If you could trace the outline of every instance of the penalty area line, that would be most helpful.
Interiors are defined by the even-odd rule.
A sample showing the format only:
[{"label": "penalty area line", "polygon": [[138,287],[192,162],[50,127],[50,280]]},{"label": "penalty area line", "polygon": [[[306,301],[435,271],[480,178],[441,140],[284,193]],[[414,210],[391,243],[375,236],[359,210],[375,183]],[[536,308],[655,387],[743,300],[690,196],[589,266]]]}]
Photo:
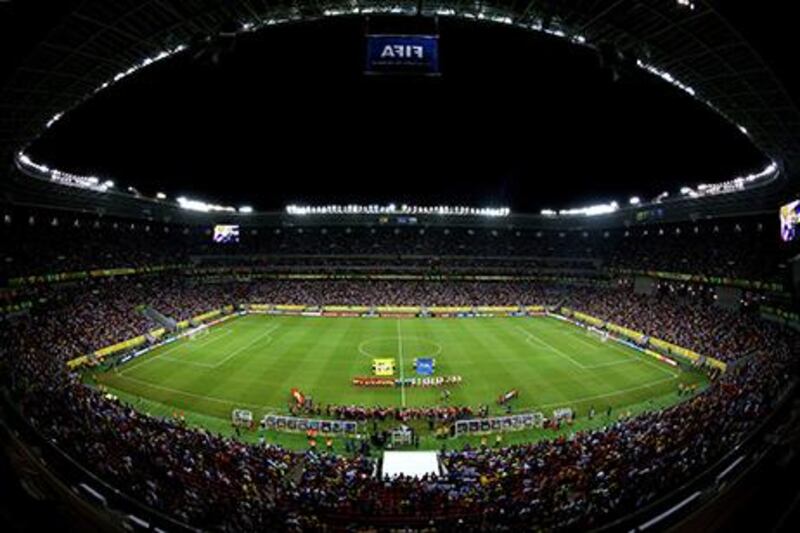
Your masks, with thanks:
[{"label": "penalty area line", "polygon": [[533,406],[527,408],[524,410],[543,409],[551,407],[566,406],[572,403],[580,403],[619,395],[652,387],[660,384],[678,379],[678,376],[673,376],[668,378],[664,378],[641,385],[624,389],[619,389],[615,391],[608,393],[591,396],[582,397],[569,400]]},{"label": "penalty area line", "polygon": [[184,346],[184,342],[178,341],[178,344],[162,352],[151,353],[145,355],[150,355],[150,357],[145,357],[138,360],[138,365],[136,360],[130,362],[132,365],[124,364],[122,366],[123,368],[119,371],[118,375],[123,375],[130,371],[143,366],[175,351]]},{"label": "penalty area line", "polygon": [[559,349],[543,340],[529,330],[519,326],[514,327],[526,336],[526,340],[529,344],[533,341],[553,352],[555,354],[565,359],[582,370],[587,370],[586,366],[577,361],[567,354]]},{"label": "penalty area line", "polygon": [[[160,385],[144,380],[128,376],[118,376],[119,378],[137,383],[143,386],[167,392],[192,398],[214,402],[229,405],[240,405],[246,407],[251,407],[261,409],[269,407],[265,406],[229,400],[206,395],[197,394],[170,387]],[[150,400],[144,396],[129,392],[128,393],[146,399]]]},{"label": "penalty area line", "polygon": [[[228,336],[233,332],[231,329],[226,329],[219,332],[209,332],[209,338],[193,343],[193,347],[203,347],[207,345],[211,344]],[[190,342],[193,339],[189,338]]]},{"label": "penalty area line", "polygon": [[272,342],[273,338],[271,334],[280,327],[280,324],[275,324],[268,328],[254,339],[245,345],[235,350],[218,362],[212,365],[213,368],[217,368],[223,365],[242,352],[254,346],[259,342],[266,337]]}]

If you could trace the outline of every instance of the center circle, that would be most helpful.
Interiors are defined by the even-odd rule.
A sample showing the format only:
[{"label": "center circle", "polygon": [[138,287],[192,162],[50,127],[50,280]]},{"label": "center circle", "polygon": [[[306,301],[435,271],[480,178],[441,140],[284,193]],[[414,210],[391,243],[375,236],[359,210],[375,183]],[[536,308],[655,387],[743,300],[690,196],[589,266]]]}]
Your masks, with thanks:
[{"label": "center circle", "polygon": [[[404,360],[410,360],[420,357],[434,357],[439,355],[442,351],[442,347],[439,343],[422,337],[412,336],[402,336],[402,338],[395,336],[387,336],[370,338],[363,341],[358,345],[358,349],[361,354],[371,358],[399,357],[399,346],[402,342],[403,347],[402,353]],[[421,344],[424,347],[432,347],[433,351],[424,351],[417,346]]]}]

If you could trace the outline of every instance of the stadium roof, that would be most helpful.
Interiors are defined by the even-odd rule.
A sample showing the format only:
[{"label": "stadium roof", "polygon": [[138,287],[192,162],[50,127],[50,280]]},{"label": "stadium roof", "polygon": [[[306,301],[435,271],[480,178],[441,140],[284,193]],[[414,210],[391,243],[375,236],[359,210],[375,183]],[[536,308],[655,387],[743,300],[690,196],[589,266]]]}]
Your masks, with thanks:
[{"label": "stadium roof", "polygon": [[613,62],[636,64],[701,100],[734,125],[783,170],[782,176],[793,176],[800,161],[800,112],[764,61],[730,24],[706,0],[639,0],[481,1],[401,1],[327,0],[314,1],[210,0],[187,2],[175,0],[117,0],[110,2],[87,0],[74,9],[41,42],[0,92],[0,168],[12,168],[15,156],[64,114],[106,87],[155,61],[199,43],[212,42],[228,33],[253,31],[271,25],[336,16],[376,13],[441,15],[515,25],[565,37],[578,45],[596,47]]}]

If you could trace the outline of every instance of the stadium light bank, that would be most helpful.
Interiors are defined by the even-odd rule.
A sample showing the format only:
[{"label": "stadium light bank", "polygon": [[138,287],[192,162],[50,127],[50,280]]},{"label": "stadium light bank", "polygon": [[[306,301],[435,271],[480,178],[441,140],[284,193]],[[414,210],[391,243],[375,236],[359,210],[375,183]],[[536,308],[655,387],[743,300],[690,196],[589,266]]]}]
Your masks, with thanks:
[{"label": "stadium light bank", "polygon": [[[510,208],[479,208],[448,206],[402,206],[399,210],[394,206],[344,206],[340,205],[324,206],[291,206],[286,207],[288,213],[294,215],[327,214],[429,214],[433,215],[502,217],[510,215]],[[94,176],[83,176],[61,171],[33,161],[24,152],[27,146],[18,151],[16,161],[19,168],[29,174],[48,179],[58,184],[101,192],[111,192],[115,187],[111,180],[102,181]],[[458,10],[443,7],[436,10],[436,15],[485,20],[524,27],[568,39],[575,43],[592,47],[584,36],[545,24],[538,19],[529,24],[516,24],[513,18],[490,10]],[[774,162],[761,172],[716,184],[701,184],[694,188],[685,187],[681,194],[685,197],[697,198],[737,192],[773,180],[779,173],[778,167]],[[49,129],[62,119],[65,113],[90,97],[149,66],[187,50],[188,44],[179,44],[145,57],[110,77],[69,108],[58,112],[45,122],[44,129]],[[733,120],[709,100],[699,97],[695,89],[667,71],[638,58],[635,65],[683,91],[707,105],[724,118],[735,125],[744,135],[750,137],[749,129]],[[356,5],[341,9],[327,9],[323,13],[326,17],[360,13],[414,13],[414,8],[388,3],[379,7],[365,7]],[[582,215],[591,216],[611,213],[619,209],[606,204],[595,206],[557,211],[543,210],[541,215]],[[181,208],[206,212],[215,211],[236,212],[236,208],[195,201],[178,202]],[[291,22],[291,18],[271,18],[243,22],[240,28],[242,32],[254,31],[262,27]],[[691,10],[695,10],[695,0],[675,0],[678,6]],[[650,203],[659,204],[669,195],[664,193]],[[248,214],[249,210],[240,208],[239,213]]]},{"label": "stadium light bank", "polygon": [[[693,188],[686,185],[680,189],[680,197],[692,199],[735,193],[766,183],[776,178],[780,174],[780,169],[776,162],[772,162],[759,172],[739,177],[723,182],[711,184],[702,183]],[[541,210],[540,215],[549,217],[562,216],[594,216],[614,213],[620,209],[619,204],[615,201],[610,203],[593,205],[577,208],[560,210],[546,209]],[[671,197],[669,191],[664,191],[648,202],[643,201],[640,197],[634,196],[629,199],[628,206],[632,208],[661,204]]]},{"label": "stadium light bank", "polygon": [[247,205],[241,206],[237,209],[231,206],[226,206],[209,203],[199,200],[190,199],[182,196],[177,199],[178,206],[182,209],[207,213],[212,212],[222,212],[244,214],[250,214],[254,213],[254,207]]},{"label": "stadium light bank", "polygon": [[195,200],[184,197],[178,197],[177,201],[180,208],[188,210],[208,213],[209,212],[229,212],[231,213],[236,212],[236,209],[230,206],[225,206],[207,203],[199,200]]},{"label": "stadium light bank", "polygon": [[431,215],[454,216],[508,217],[511,213],[510,207],[489,207],[481,208],[461,206],[420,206],[403,204],[399,206],[393,203],[386,205],[373,204],[369,205],[358,205],[354,204],[344,205],[322,205],[318,206],[302,205],[289,205],[285,207],[286,214],[299,216],[314,215],[371,215],[375,214],[396,215]]},{"label": "stadium light bank", "polygon": [[561,210],[543,209],[540,214],[544,216],[595,216],[614,213],[619,209],[619,204],[615,201],[609,203],[592,205],[579,208],[565,209]]}]

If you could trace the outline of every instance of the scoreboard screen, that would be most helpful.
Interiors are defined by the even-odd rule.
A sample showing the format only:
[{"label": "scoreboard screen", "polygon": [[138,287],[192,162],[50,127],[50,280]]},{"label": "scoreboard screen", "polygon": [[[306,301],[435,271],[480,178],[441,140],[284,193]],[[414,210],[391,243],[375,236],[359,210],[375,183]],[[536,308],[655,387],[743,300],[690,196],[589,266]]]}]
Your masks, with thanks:
[{"label": "scoreboard screen", "polygon": [[438,36],[430,35],[411,35],[369,34],[367,38],[366,74],[402,74],[439,75]]},{"label": "scoreboard screen", "polygon": [[797,200],[782,206],[780,210],[781,236],[782,240],[786,242],[793,241],[798,238],[798,228],[800,225],[800,200]]},{"label": "scoreboard screen", "polygon": [[233,243],[239,243],[239,225],[215,225],[213,232],[213,242],[222,244]]}]

